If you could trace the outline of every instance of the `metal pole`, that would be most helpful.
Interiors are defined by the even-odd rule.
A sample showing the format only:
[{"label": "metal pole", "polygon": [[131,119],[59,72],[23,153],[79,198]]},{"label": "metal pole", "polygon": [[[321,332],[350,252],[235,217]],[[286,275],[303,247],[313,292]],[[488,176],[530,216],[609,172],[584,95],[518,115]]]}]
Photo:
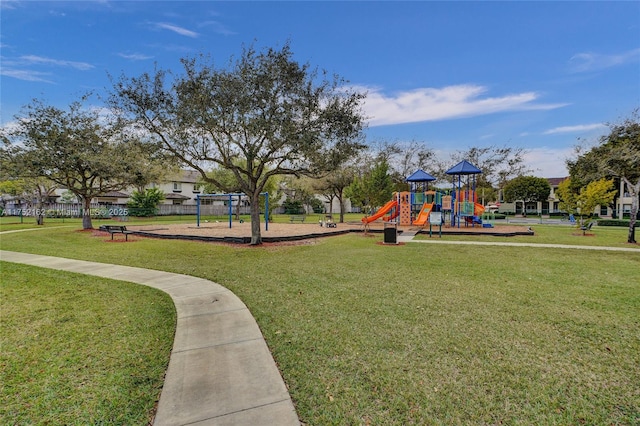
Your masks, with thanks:
[{"label": "metal pole", "polygon": [[200,196],[199,193],[196,197],[197,205],[196,203],[197,217],[197,227],[201,226],[200,225]]},{"label": "metal pole", "polygon": [[265,197],[265,231],[268,231],[269,215],[269,196],[268,192],[266,192],[264,193]]}]

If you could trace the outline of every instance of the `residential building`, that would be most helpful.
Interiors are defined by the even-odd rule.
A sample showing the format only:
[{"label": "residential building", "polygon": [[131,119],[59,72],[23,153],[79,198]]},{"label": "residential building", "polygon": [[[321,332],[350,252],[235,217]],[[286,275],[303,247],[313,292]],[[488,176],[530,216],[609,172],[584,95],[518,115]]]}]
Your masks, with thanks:
[{"label": "residential building", "polygon": [[[513,203],[501,203],[499,211],[508,213],[534,215],[551,215],[563,213],[560,207],[560,200],[557,194],[557,190],[560,184],[569,177],[555,177],[547,179],[550,185],[551,189],[548,199],[542,202],[530,202],[524,203],[520,201]],[[631,210],[632,199],[629,192],[621,180],[618,195],[615,200],[615,206],[599,206],[595,208],[593,213],[602,218],[616,218],[620,216],[617,212],[621,212],[628,217]]]}]

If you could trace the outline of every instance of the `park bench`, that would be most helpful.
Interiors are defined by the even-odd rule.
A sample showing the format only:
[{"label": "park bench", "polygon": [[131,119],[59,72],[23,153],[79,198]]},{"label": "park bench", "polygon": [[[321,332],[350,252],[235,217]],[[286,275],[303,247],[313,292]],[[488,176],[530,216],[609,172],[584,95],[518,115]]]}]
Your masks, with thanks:
[{"label": "park bench", "polygon": [[583,235],[586,235],[586,232],[590,231],[594,223],[595,222],[589,222],[588,224],[584,225],[583,225],[579,228],[583,231]]},{"label": "park bench", "polygon": [[296,221],[303,222],[304,222],[305,218],[305,216],[303,215],[294,215],[290,216],[290,222],[292,223]]},{"label": "park bench", "polygon": [[99,230],[110,233],[111,237],[112,241],[114,238],[114,234],[119,233],[123,234],[125,236],[125,240],[128,241],[128,235],[134,232],[130,231],[127,231],[126,226],[112,225],[101,225],[99,229]]}]

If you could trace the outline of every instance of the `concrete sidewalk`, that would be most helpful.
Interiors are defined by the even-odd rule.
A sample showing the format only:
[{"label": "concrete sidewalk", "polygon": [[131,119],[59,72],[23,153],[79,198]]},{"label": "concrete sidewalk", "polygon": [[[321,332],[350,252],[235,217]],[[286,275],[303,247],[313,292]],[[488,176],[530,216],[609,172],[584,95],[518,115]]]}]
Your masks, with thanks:
[{"label": "concrete sidewalk", "polygon": [[411,235],[402,240],[399,239],[399,242],[404,242],[434,244],[461,245],[490,246],[528,247],[537,248],[555,248],[566,249],[589,250],[628,252],[632,252],[640,255],[640,249],[636,248],[597,246],[568,245],[558,244],[534,243],[499,242],[460,241],[451,241],[439,239],[439,238],[415,240]]},{"label": "concrete sidewalk", "polygon": [[0,260],[97,276],[142,284],[162,290],[170,295],[177,309],[177,326],[172,353],[160,399],[154,425],[276,425],[283,426],[300,424],[287,389],[254,318],[241,300],[226,288],[207,280],[184,275],[146,269],[6,251],[0,250]]}]

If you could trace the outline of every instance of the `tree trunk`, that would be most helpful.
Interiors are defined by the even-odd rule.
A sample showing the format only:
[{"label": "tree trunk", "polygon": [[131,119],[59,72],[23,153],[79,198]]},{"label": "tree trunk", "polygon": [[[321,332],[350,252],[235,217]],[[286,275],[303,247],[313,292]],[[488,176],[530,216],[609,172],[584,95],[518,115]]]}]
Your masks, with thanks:
[{"label": "tree trunk", "polygon": [[341,195],[339,196],[337,196],[337,198],[339,202],[339,217],[340,215],[339,221],[340,223],[344,223],[344,203],[343,196]]},{"label": "tree trunk", "polygon": [[262,244],[261,234],[260,227],[260,192],[253,192],[250,197],[251,227],[251,245],[258,245]]},{"label": "tree trunk", "polygon": [[[238,201],[236,205],[235,212],[235,216],[236,220],[240,220],[240,211],[241,207],[242,197],[240,194]],[[231,199],[231,202],[233,202],[233,196]]]},{"label": "tree trunk", "polygon": [[42,198],[38,198],[36,205],[35,214],[36,212],[36,221],[37,225],[44,225],[44,204],[41,199]]},{"label": "tree trunk", "polygon": [[640,178],[634,186],[627,178],[623,178],[627,186],[631,196],[632,200],[630,215],[630,221],[628,235],[628,243],[636,244],[635,235],[635,225],[637,220],[638,208],[638,201],[640,194]]},{"label": "tree trunk", "polygon": [[82,196],[83,209],[82,216],[83,214],[82,219],[83,229],[93,229],[92,223],[91,212],[91,198],[83,197]]}]

